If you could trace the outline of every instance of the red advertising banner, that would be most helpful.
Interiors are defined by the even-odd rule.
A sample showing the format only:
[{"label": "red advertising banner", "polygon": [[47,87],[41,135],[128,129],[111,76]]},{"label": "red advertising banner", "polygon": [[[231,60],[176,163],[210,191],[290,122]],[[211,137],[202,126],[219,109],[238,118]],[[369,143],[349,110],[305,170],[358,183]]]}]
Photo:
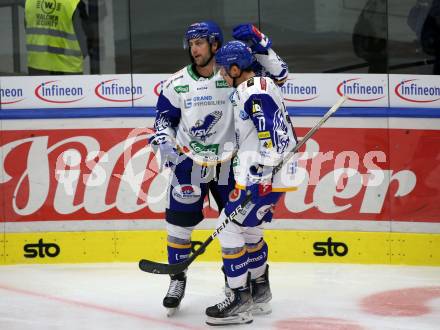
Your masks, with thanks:
[{"label": "red advertising banner", "polygon": [[[159,177],[155,158],[147,142],[147,131],[138,129],[114,128],[102,129],[11,130],[1,132],[0,149],[0,191],[2,198],[1,222],[55,220],[162,219],[166,191],[163,178]],[[288,219],[323,219],[434,222],[440,222],[440,130],[354,128],[322,128],[316,136],[308,142],[298,160],[298,190],[286,194],[276,209],[276,217]],[[298,128],[299,137],[307,132],[307,128]],[[215,216],[211,210],[208,215]]]}]

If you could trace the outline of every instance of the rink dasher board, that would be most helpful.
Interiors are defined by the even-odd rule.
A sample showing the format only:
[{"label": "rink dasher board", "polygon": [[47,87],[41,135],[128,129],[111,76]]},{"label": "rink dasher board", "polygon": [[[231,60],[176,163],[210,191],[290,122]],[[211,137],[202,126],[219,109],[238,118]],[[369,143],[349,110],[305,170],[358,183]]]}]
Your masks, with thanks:
[{"label": "rink dasher board", "polygon": [[[274,262],[348,263],[365,264],[411,265],[440,266],[440,234],[383,232],[311,231],[279,230],[265,230],[265,239],[269,247],[269,261]],[[46,264],[69,263],[119,262],[136,262],[142,258],[165,262],[166,258],[166,230],[126,231],[107,231],[16,233],[6,233],[0,237],[0,264]],[[221,261],[219,242],[216,240],[198,260],[203,261]],[[193,240],[204,240],[213,232],[209,230],[194,230]]]},{"label": "rink dasher board", "polygon": [[[439,219],[436,210],[440,203],[427,203],[427,209],[431,208],[430,221],[424,221],[423,214],[417,214],[421,218],[416,221],[398,221],[394,218],[390,221],[389,212],[364,214],[354,212],[338,214],[320,214],[314,213],[315,217],[298,217],[287,214],[290,218],[275,219],[272,230],[268,230],[266,235],[268,243],[271,247],[270,261],[372,263],[422,265],[439,265]],[[35,212],[25,216],[11,213],[10,200],[6,199],[7,213],[1,212],[0,229],[4,234],[0,236],[0,262],[4,264],[27,263],[61,263],[121,261],[133,262],[142,257],[165,261],[166,239],[164,228],[142,228],[142,223],[152,224],[152,220],[163,219],[163,213],[140,210],[132,214],[115,213],[109,214],[104,212],[91,214],[86,212],[78,218],[78,213]],[[80,135],[93,136],[92,131],[114,134],[119,130],[137,127],[152,127],[152,118],[103,118],[99,119],[27,120],[11,120],[1,121],[2,144],[7,134],[30,135],[37,133],[56,140],[58,134],[67,137],[75,131]],[[398,134],[417,134],[418,138],[428,136],[438,142],[440,119],[404,118],[342,118],[336,117],[331,119],[316,136],[317,143],[322,144],[326,135],[337,132],[331,130],[357,129],[386,135],[396,129]],[[220,261],[220,254],[217,242],[200,260]],[[312,127],[317,118],[293,118],[295,126],[299,128]],[[203,240],[210,234],[209,229],[195,232],[194,239]],[[328,255],[317,256],[313,253],[322,253],[325,246]],[[278,230],[282,223],[290,230]],[[328,253],[336,249],[342,256]],[[412,151],[424,152],[416,145]],[[93,229],[93,220],[101,224]],[[403,233],[401,231],[415,231],[420,233]],[[44,207],[53,207],[48,202]],[[6,176],[2,173],[1,179],[5,180]],[[2,157],[8,156],[3,152]]]}]

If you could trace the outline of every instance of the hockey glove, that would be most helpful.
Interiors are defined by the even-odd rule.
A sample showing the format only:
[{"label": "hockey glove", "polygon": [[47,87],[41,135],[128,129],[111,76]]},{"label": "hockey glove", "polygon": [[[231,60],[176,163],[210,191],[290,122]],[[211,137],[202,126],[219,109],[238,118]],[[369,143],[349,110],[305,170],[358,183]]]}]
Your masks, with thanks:
[{"label": "hockey glove", "polygon": [[167,139],[162,137],[157,137],[152,139],[151,144],[152,144],[154,153],[157,154],[158,151],[160,155],[159,171],[161,171],[165,168],[171,168],[175,167],[178,163],[179,154],[175,146],[173,146],[171,142]]},{"label": "hockey glove", "polygon": [[246,187],[246,193],[251,195],[252,202],[257,203],[260,198],[268,194],[272,191],[272,172],[273,168],[270,166],[265,166],[258,164],[259,165],[254,165],[250,167],[249,171],[248,180],[247,178],[248,183]]},{"label": "hockey glove", "polygon": [[257,164],[250,166],[247,180],[250,184],[259,183],[271,183],[273,167],[271,166],[264,165],[258,164]]},{"label": "hockey glove", "polygon": [[260,53],[266,54],[272,43],[271,39],[259,31],[254,25],[250,24],[240,24],[234,28],[232,34],[235,39],[247,42],[251,49],[256,53]]}]

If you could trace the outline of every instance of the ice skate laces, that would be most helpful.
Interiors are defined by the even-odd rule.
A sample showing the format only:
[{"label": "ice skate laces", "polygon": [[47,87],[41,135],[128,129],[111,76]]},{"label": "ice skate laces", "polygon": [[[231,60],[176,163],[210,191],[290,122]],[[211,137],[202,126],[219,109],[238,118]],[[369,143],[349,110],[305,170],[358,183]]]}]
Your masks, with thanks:
[{"label": "ice skate laces", "polygon": [[167,294],[168,297],[172,297],[179,298],[183,295],[185,283],[185,281],[175,280],[171,280],[169,288]]},{"label": "ice skate laces", "polygon": [[235,298],[235,295],[233,291],[231,290],[230,294],[228,295],[224,301],[217,304],[217,309],[220,311],[222,311],[229,307],[233,302]]}]

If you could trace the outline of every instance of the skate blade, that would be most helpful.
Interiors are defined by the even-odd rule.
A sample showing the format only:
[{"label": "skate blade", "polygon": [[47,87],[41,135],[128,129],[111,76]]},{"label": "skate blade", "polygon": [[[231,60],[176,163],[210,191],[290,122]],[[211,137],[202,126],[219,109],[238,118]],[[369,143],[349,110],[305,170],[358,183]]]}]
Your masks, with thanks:
[{"label": "skate blade", "polygon": [[175,314],[176,314],[180,307],[180,304],[178,307],[172,308],[166,308],[167,310],[167,317],[171,317]]},{"label": "skate blade", "polygon": [[251,309],[252,315],[266,315],[271,313],[272,311],[272,309],[270,303],[254,303]]},{"label": "skate blade", "polygon": [[223,318],[216,318],[210,317],[208,316],[206,320],[206,324],[213,326],[231,325],[240,324],[248,324],[252,322],[253,321],[252,314],[253,313],[248,312],[244,312],[236,315]]}]

